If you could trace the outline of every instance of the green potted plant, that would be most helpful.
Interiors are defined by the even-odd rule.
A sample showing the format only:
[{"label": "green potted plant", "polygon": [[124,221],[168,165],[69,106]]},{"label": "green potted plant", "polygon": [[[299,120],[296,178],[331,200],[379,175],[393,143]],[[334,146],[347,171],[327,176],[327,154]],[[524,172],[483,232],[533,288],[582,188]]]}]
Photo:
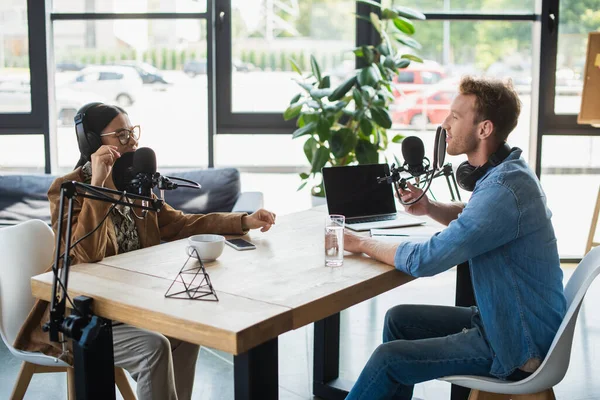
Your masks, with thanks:
[{"label": "green potted plant", "polygon": [[[311,166],[310,173],[300,173],[302,181],[299,191],[311,180],[318,182],[310,189],[313,196],[325,197],[320,170],[325,166],[378,163],[380,154],[387,149],[389,141],[387,131],[393,125],[388,109],[394,98],[392,90],[393,81],[399,69],[406,68],[412,61],[423,62],[420,58],[398,47],[420,50],[420,44],[411,37],[416,31],[412,20],[424,20],[425,16],[420,12],[404,7],[385,8],[378,3],[367,0],[357,0],[381,9],[381,17],[372,11],[369,18],[358,16],[369,21],[379,33],[381,40],[377,45],[365,45],[354,49],[354,54],[363,61],[363,67],[357,70],[336,88],[331,88],[331,77],[323,74],[314,56],[310,58],[311,72],[305,75],[294,59],[290,60],[292,67],[301,77],[297,82],[303,91],[292,98],[283,116],[285,120],[296,119],[297,128],[293,133],[293,138],[305,138],[304,152]],[[404,136],[396,135],[390,141],[400,143]]]}]

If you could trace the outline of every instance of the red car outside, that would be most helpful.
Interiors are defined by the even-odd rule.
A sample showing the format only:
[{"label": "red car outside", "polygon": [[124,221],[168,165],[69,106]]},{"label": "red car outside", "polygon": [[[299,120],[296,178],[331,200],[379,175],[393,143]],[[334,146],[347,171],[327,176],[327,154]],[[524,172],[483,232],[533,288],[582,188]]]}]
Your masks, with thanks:
[{"label": "red car outside", "polygon": [[445,78],[446,75],[443,67],[436,62],[426,61],[422,63],[413,62],[405,69],[398,70],[398,74],[394,80],[393,91],[394,97],[398,98],[407,95],[417,92],[422,92],[430,88]]},{"label": "red car outside", "polygon": [[416,127],[424,127],[430,124],[437,125],[441,124],[448,115],[451,103],[456,95],[456,88],[439,88],[439,87],[424,92],[407,95],[396,99],[390,108],[392,121],[394,124],[409,125]]}]

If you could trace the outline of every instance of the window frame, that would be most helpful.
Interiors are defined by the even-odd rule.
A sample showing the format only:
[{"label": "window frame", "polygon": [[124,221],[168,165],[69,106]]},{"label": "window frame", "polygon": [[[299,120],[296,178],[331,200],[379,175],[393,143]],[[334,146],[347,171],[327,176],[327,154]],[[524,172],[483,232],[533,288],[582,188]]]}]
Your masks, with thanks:
[{"label": "window frame", "polygon": [[[279,113],[259,112],[253,113],[232,111],[232,65],[231,0],[217,0],[219,4],[218,14],[222,16],[217,27],[217,52],[216,57],[218,74],[217,75],[217,84],[220,89],[217,99],[217,134],[290,134],[295,128],[295,121],[284,121],[283,112]],[[525,21],[538,22],[540,18],[539,14],[533,13],[516,13],[506,14],[450,12],[446,13],[424,13],[428,21],[448,20],[453,21]],[[361,19],[356,19],[356,46],[378,43],[378,34],[371,24]],[[356,2],[356,15],[367,17],[371,11],[380,14],[380,9],[364,3]],[[380,4],[382,0],[373,0]],[[357,60],[357,68],[360,66]]]},{"label": "window frame", "polygon": [[44,6],[33,0],[27,0],[28,47],[29,55],[30,95],[31,112],[0,113],[2,121],[0,125],[0,135],[44,135],[45,173],[50,173],[51,169],[50,138],[50,127],[48,95],[49,95],[47,65],[48,56],[46,48],[47,19]]}]

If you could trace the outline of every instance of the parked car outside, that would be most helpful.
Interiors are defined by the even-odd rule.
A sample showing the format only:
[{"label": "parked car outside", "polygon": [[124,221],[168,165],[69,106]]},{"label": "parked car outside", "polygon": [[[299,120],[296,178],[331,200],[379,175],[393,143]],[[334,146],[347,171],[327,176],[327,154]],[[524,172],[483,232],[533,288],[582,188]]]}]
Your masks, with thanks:
[{"label": "parked car outside", "polygon": [[66,61],[64,62],[60,62],[55,65],[55,68],[56,72],[74,71],[77,72],[82,70],[85,66],[84,64],[77,62],[72,62]]},{"label": "parked car outside", "polygon": [[[0,112],[19,112],[30,108],[31,94],[30,83],[27,77],[22,79],[15,79],[0,81]],[[74,118],[78,109],[85,104],[95,100],[96,98],[92,93],[77,92],[67,89],[63,89],[56,93],[56,101],[57,121],[59,126],[72,126],[74,123]]]},{"label": "parked car outside", "polygon": [[82,70],[75,80],[62,86],[74,90],[95,93],[100,98],[110,101],[114,101],[120,106],[124,107],[131,106],[135,102],[143,83],[139,75],[133,68],[118,66],[91,66]]},{"label": "parked car outside", "polygon": [[207,60],[188,60],[184,65],[183,70],[188,76],[193,77],[203,74],[207,74]]},{"label": "parked car outside", "polygon": [[423,128],[431,124],[438,125],[442,123],[447,116],[452,102],[457,93],[457,86],[441,85],[436,85],[435,87],[423,92],[414,92],[411,94],[397,98],[390,108],[392,121],[394,124],[409,125],[418,128]]},{"label": "parked car outside", "polygon": [[[191,60],[187,61],[184,65],[183,70],[188,76],[193,77],[200,75],[207,74],[207,62],[206,58],[201,60]],[[247,62],[243,62],[237,58],[232,61],[232,69],[236,72],[250,72],[255,70],[257,68],[251,63]]]},{"label": "parked car outside", "polygon": [[133,68],[138,74],[144,84],[170,84],[165,79],[161,72],[156,68],[148,63],[140,62],[133,60],[124,60],[118,62],[112,65],[127,67]]},{"label": "parked car outside", "polygon": [[436,62],[430,61],[424,61],[423,63],[413,62],[406,68],[398,70],[398,74],[394,80],[393,93],[396,98],[418,92],[422,92],[428,89],[433,85],[437,84],[445,78],[446,74],[443,67]]}]

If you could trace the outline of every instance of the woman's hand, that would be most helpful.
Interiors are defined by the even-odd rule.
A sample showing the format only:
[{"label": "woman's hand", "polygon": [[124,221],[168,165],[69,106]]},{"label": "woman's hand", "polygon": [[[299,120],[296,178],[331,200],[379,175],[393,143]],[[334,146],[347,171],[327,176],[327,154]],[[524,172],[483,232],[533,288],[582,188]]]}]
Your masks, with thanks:
[{"label": "woman's hand", "polygon": [[[414,204],[410,205],[403,205],[406,212],[413,215],[418,216],[429,215],[431,203],[426,194],[418,201]],[[408,190],[399,189],[402,201],[406,202],[410,202],[419,197],[423,193],[422,189],[416,187],[409,182],[407,182]]]},{"label": "woman's hand", "polygon": [[267,232],[275,222],[276,217],[275,213],[270,212],[264,209],[260,209],[250,215],[246,215],[242,217],[242,229],[245,230],[261,228],[261,232]]},{"label": "woman's hand", "polygon": [[107,145],[102,145],[96,152],[91,155],[92,173],[91,184],[95,186],[104,186],[106,180],[112,169],[115,162],[121,155],[117,150],[117,146]]}]

